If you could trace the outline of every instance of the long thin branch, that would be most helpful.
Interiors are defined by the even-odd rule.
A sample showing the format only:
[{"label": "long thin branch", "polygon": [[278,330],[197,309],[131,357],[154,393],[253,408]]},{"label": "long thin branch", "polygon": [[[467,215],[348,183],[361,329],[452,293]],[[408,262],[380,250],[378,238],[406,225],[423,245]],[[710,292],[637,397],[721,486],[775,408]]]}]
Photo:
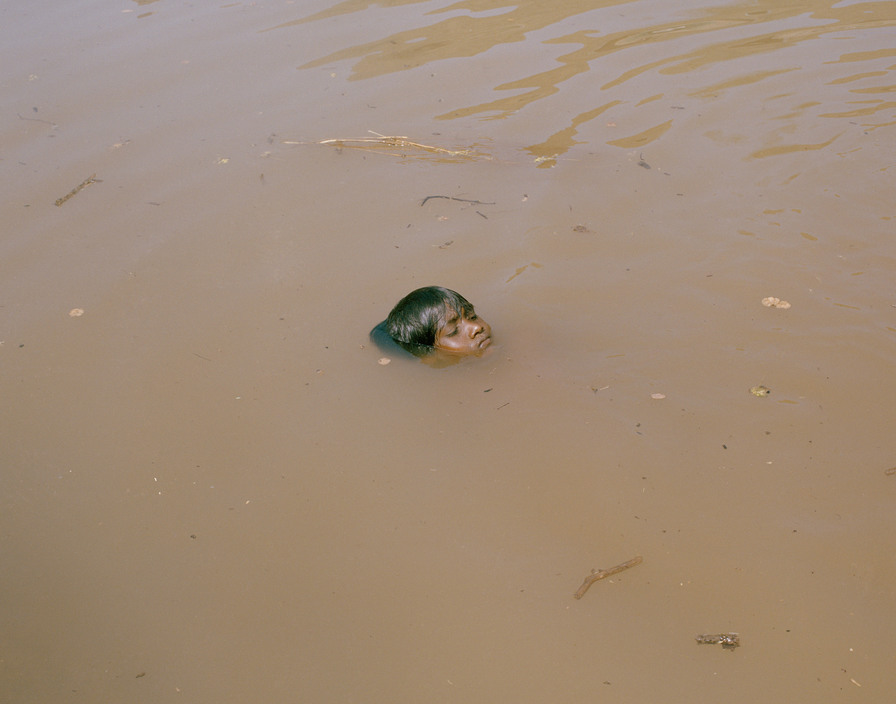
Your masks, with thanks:
[{"label": "long thin branch", "polygon": [[577,599],[581,599],[593,583],[597,581],[613,575],[642,563],[642,556],[637,556],[629,560],[606,570],[593,571],[587,578],[573,596]]},{"label": "long thin branch", "polygon": [[100,182],[102,181],[96,178],[96,174],[93,174],[82,182],[66,195],[56,200],[54,204],[58,207],[60,207],[67,201],[81,191],[81,190],[94,183]]},{"label": "long thin branch", "polygon": [[423,199],[420,205],[423,206],[428,200],[438,198],[446,199],[474,204],[487,205],[494,205],[494,202],[485,202],[478,200],[468,199],[449,196],[439,195],[430,195]]},{"label": "long thin branch", "polygon": [[366,148],[366,145],[405,148],[413,148],[439,154],[445,154],[449,156],[483,156],[471,149],[457,150],[452,150],[416,142],[409,140],[407,136],[394,136],[382,135],[372,130],[367,131],[376,136],[372,138],[334,138],[321,140],[314,142],[302,142],[291,140],[283,140],[283,144],[312,144],[346,146],[361,145],[357,148]]}]

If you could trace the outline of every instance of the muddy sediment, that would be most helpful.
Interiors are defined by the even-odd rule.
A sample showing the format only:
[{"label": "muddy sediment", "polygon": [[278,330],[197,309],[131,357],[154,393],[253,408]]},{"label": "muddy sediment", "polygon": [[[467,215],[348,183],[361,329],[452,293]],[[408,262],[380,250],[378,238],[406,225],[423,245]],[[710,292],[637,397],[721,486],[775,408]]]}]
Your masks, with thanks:
[{"label": "muddy sediment", "polygon": [[[894,514],[896,316],[891,94],[896,18],[889,4],[718,5],[677,11],[650,2],[591,8],[572,1],[468,9],[437,2],[253,4],[195,7],[162,0],[41,12],[29,5],[2,12],[4,229],[0,241],[0,387],[2,395],[0,702],[27,701],[587,701],[600,693],[620,701],[883,701],[893,690]],[[432,283],[461,291],[491,324],[496,342],[484,357],[438,370],[399,356],[386,365],[366,334],[407,291]],[[583,578],[635,556],[644,561],[572,598]],[[737,650],[694,642],[705,634],[737,634]]]}]

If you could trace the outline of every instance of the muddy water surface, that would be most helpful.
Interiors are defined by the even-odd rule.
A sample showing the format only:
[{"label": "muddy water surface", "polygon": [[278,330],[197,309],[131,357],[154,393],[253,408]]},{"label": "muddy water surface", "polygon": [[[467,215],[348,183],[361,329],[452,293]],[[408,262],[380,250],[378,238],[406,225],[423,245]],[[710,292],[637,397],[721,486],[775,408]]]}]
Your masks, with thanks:
[{"label": "muddy water surface", "polygon": [[[896,2],[443,2],[62,2],[47,0],[0,8],[2,229],[0,233],[0,601],[0,701],[271,702],[884,702],[896,688],[896,475],[896,373],[896,165]],[[384,366],[366,334],[409,289],[430,284],[448,285],[470,298],[494,329],[496,344],[484,358],[437,370],[401,357]],[[571,597],[587,574],[638,556],[643,563]],[[739,632],[739,649],[696,644],[696,634]],[[788,301],[789,309],[762,306],[769,295]],[[94,174],[97,181],[56,203]]]}]

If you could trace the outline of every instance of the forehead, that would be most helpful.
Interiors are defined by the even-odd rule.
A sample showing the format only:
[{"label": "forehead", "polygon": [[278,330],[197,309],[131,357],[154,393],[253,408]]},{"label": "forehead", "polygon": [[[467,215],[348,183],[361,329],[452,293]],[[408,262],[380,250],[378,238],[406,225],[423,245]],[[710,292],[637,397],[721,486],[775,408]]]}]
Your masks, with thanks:
[{"label": "forehead", "polygon": [[446,304],[444,311],[444,318],[447,323],[457,322],[462,317],[468,317],[474,314],[473,305],[465,307],[459,311],[453,306]]}]

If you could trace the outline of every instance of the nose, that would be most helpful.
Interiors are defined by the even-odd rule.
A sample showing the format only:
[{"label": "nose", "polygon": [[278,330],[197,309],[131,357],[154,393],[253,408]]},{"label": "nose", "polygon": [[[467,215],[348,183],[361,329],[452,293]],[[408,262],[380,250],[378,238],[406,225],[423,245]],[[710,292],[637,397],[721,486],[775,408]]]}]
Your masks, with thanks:
[{"label": "nose", "polygon": [[469,323],[470,328],[469,332],[471,339],[476,337],[484,331],[484,327],[478,319]]}]

